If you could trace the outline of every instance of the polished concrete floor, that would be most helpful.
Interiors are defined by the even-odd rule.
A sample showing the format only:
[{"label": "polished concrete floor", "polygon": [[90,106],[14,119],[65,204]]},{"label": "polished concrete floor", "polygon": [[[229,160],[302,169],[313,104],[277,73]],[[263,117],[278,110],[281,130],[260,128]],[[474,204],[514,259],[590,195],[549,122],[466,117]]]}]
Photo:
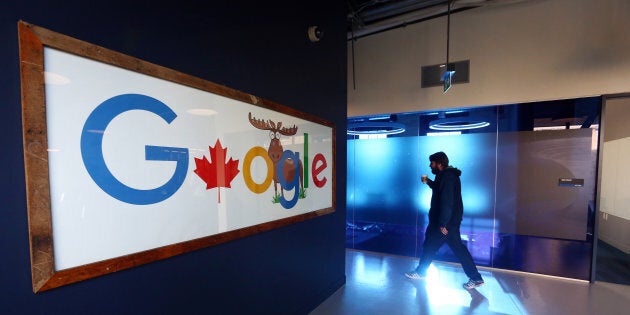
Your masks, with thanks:
[{"label": "polished concrete floor", "polygon": [[346,284],[313,311],[310,315],[359,314],[363,315],[372,314],[399,315],[414,314],[573,314],[630,314],[630,286],[626,286],[602,282],[590,282],[493,269],[479,268],[485,282],[484,286],[469,291],[462,288],[462,284],[468,280],[458,264],[434,262],[426,279],[414,281],[406,278],[403,272],[411,270],[417,265],[417,259],[378,253],[352,250],[346,250]]}]

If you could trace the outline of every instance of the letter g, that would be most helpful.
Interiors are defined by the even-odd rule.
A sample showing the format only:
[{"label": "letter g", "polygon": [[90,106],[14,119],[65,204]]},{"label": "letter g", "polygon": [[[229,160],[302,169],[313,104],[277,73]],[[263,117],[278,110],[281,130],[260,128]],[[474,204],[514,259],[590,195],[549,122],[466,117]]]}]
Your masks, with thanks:
[{"label": "letter g", "polygon": [[130,110],[144,110],[156,114],[170,124],[177,116],[167,105],[149,96],[137,94],[124,94],[110,98],[99,105],[88,117],[83,128],[81,136],[81,153],[84,164],[90,176],[99,187],[108,194],[121,201],[132,204],[143,205],[158,203],[170,197],[180,188],[184,181],[187,173],[189,156],[187,148],[151,146],[145,145],[145,160],[164,161],[176,161],[176,168],[174,174],[165,184],[158,188],[146,190],[136,189],[128,186],[117,180],[106,165],[102,151],[103,135],[110,122],[119,115]]}]

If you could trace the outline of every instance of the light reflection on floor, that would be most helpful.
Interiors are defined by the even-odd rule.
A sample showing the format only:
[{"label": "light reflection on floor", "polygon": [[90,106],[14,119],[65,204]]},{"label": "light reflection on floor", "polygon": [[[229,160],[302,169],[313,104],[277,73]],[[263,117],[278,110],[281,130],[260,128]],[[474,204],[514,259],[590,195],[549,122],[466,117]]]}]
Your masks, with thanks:
[{"label": "light reflection on floor", "polygon": [[630,287],[598,282],[590,284],[587,282],[493,269],[479,268],[485,281],[485,285],[477,289],[467,290],[462,288],[462,284],[468,280],[459,264],[436,262],[431,265],[426,279],[413,281],[405,278],[404,272],[411,270],[417,265],[417,259],[363,251],[346,250],[346,284],[311,313],[311,315],[372,314],[400,315],[413,314],[626,314],[630,306]]}]

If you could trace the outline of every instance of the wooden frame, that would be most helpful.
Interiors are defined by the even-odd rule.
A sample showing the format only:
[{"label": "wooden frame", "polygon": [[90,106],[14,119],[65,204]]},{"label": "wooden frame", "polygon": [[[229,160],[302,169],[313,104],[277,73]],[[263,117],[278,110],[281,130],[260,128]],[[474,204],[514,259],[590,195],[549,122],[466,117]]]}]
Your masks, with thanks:
[{"label": "wooden frame", "polygon": [[[195,250],[211,246],[331,213],[335,211],[335,127],[331,122],[261,98],[169,69],[66,36],[25,22],[20,21],[18,25],[20,56],[24,153],[32,279],[33,291],[38,292],[103,275]],[[271,221],[184,241],[60,270],[55,269],[55,251],[51,202],[51,189],[48,144],[47,105],[44,66],[44,47],[49,47],[67,53],[164,80],[228,98],[262,108],[278,112],[331,128],[331,177],[331,206]]]}]

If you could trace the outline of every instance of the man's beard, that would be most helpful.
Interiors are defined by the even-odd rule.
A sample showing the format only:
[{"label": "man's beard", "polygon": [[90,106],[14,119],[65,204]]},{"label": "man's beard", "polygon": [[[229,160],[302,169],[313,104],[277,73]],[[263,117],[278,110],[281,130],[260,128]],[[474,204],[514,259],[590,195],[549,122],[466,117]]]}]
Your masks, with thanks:
[{"label": "man's beard", "polygon": [[432,174],[437,175],[439,172],[439,170],[436,166],[435,168],[431,168],[431,170]]}]

